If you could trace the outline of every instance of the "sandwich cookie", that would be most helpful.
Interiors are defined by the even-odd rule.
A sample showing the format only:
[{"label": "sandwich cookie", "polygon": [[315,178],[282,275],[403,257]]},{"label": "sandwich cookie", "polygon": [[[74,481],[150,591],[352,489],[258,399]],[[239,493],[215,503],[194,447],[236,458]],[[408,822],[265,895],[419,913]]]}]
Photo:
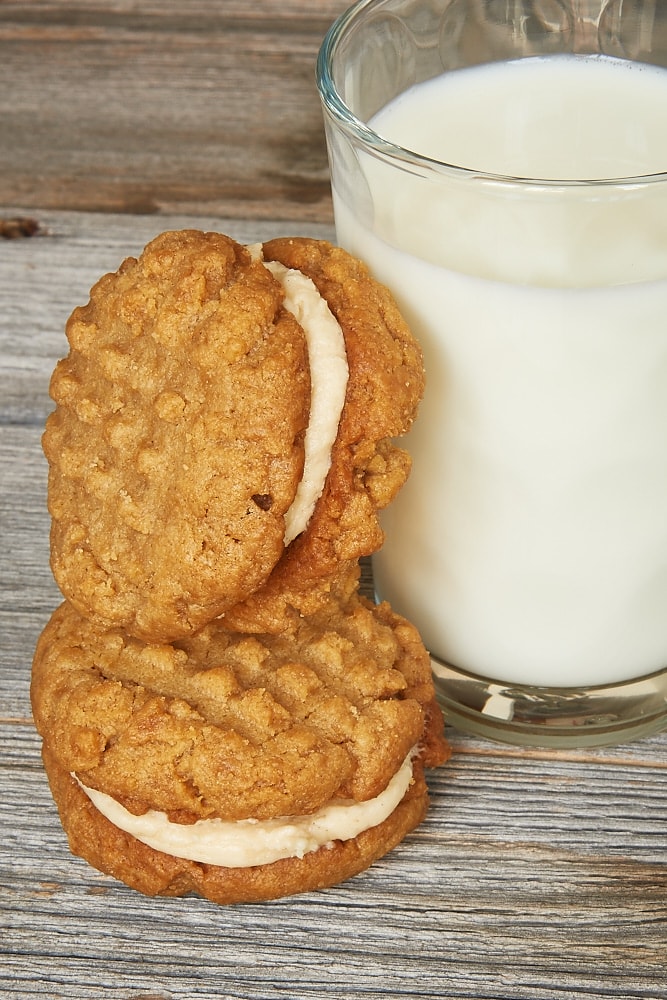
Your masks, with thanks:
[{"label": "sandwich cookie", "polygon": [[268,899],[331,885],[358,873],[395,846],[424,817],[429,800],[423,772],[449,756],[435,699],[428,657],[414,628],[384,605],[376,607],[355,596],[345,605],[301,620],[298,630],[282,635],[243,635],[228,631],[218,620],[193,635],[171,644],[148,644],[117,628],[101,633],[67,601],[55,612],[39,640],[34,659],[31,693],[35,722],[43,740],[43,761],[71,848],[95,866],[147,894],[181,895],[192,891],[220,903]]},{"label": "sandwich cookie", "polygon": [[71,352],[55,369],[50,388],[57,407],[47,422],[43,443],[49,465],[52,571],[65,597],[101,628],[120,627],[144,641],[169,641],[191,633],[223,614],[228,628],[240,631],[282,632],[353,586],[359,558],[376,550],[383,539],[376,512],[390,501],[408,476],[409,458],[392,440],[409,430],[424,386],[421,352],[386,289],[353,256],[320,240],[286,239],[247,248],[220,234],[187,230],[164,234],[93,287],[88,305],[75,310],[66,326]]}]

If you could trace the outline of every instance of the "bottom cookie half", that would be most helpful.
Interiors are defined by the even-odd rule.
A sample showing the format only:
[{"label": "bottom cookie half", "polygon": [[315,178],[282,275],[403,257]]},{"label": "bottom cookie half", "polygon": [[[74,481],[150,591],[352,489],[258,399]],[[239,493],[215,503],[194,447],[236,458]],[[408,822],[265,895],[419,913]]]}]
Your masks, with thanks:
[{"label": "bottom cookie half", "polygon": [[339,841],[305,855],[247,868],[228,868],[181,859],[157,851],[116,827],[97,810],[85,793],[45,745],[43,749],[43,759],[50,786],[71,851],[99,870],[116,878],[146,895],[181,896],[194,893],[220,904],[263,901],[331,886],[358,874],[392,849],[423,820],[428,806],[428,793],[421,766],[416,760],[413,781],[404,798],[385,821],[347,841]]}]

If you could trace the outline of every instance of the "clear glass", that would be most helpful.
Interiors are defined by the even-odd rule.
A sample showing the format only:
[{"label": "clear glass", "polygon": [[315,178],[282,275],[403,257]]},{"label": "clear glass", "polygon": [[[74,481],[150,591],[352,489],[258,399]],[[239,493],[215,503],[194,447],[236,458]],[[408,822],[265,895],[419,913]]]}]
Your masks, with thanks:
[{"label": "clear glass", "polygon": [[[643,134],[639,122],[655,96],[659,116],[667,110],[667,6],[652,0],[361,0],[332,25],[318,56],[318,77],[329,152],[337,238],[389,286],[423,346],[428,387],[418,419],[406,442],[414,458],[410,481],[384,514],[387,540],[373,561],[378,595],[416,623],[430,649],[439,696],[449,718],[467,730],[522,745],[588,746],[618,743],[667,727],[667,224],[667,143],[652,150],[645,169],[606,173],[595,157],[616,127],[598,129],[576,57],[605,55],[617,71],[640,70],[653,93],[638,91],[623,111],[625,81],[608,96],[640,148],[667,130],[649,121]],[[527,84],[504,106],[493,75],[485,75],[471,114],[449,132],[474,151],[467,160],[392,141],[386,106],[428,80],[517,65],[532,57],[556,57],[560,75],[553,94]],[[580,142],[591,146],[586,172],[569,174],[557,142],[538,172],[497,168],[490,151],[519,129],[520,111],[526,101],[539,109],[546,135],[562,127],[565,147],[573,135],[562,123],[583,108]],[[437,113],[417,103],[411,113],[427,122],[425,143]]]}]

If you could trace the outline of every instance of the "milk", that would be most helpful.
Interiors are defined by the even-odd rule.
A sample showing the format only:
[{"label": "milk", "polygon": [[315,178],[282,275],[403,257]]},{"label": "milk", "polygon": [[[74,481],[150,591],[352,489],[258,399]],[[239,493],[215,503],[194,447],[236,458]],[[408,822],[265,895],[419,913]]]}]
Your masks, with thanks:
[{"label": "milk", "polygon": [[[455,196],[439,200],[416,171],[400,174],[370,155],[361,161],[370,192],[350,206],[348,193],[333,189],[339,242],[367,261],[375,275],[390,286],[424,348],[428,387],[418,420],[406,443],[414,458],[411,479],[383,516],[388,540],[373,560],[379,594],[416,623],[435,657],[502,682],[556,686],[607,684],[644,675],[667,666],[667,217],[665,185],[648,184],[619,199],[617,189],[603,184],[593,192],[547,184],[529,197],[521,188],[481,180],[476,190],[454,178]],[[631,176],[667,168],[667,70],[632,67],[605,57],[557,56],[461,71],[416,87],[383,110],[371,124],[377,132],[402,145],[463,166],[551,179]]]}]

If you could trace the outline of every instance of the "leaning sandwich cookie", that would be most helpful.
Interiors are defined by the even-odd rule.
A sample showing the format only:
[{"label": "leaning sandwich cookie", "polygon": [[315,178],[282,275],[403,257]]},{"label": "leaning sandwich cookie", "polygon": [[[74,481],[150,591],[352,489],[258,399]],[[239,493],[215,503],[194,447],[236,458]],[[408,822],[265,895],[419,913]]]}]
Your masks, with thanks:
[{"label": "leaning sandwich cookie", "polygon": [[390,501],[408,476],[410,458],[392,440],[410,429],[424,386],[421,352],[389,294],[354,257],[324,241],[293,238],[247,248],[222,235],[188,230],[164,234],[95,285],[88,304],[75,310],[67,325],[70,354],[57,365],[50,386],[56,405],[42,440],[49,463],[49,508],[52,515],[51,558],[54,575],[65,597],[102,628],[118,626],[147,641],[171,640],[191,633],[221,614],[238,631],[281,631],[326,601],[341,567],[377,550],[383,539],[376,512]]},{"label": "leaning sandwich cookie", "polygon": [[376,607],[356,596],[336,611],[303,619],[297,632],[279,636],[246,636],[227,631],[219,620],[177,644],[149,645],[117,629],[101,633],[66,601],[54,614],[39,640],[34,661],[31,695],[48,777],[72,851],[102,870],[147,894],[180,895],[192,891],[220,903],[267,899],[331,885],[360,872],[391,849],[423,819],[429,802],[423,769],[443,762],[448,754],[431,681],[429,659],[414,628],[383,605]]}]

